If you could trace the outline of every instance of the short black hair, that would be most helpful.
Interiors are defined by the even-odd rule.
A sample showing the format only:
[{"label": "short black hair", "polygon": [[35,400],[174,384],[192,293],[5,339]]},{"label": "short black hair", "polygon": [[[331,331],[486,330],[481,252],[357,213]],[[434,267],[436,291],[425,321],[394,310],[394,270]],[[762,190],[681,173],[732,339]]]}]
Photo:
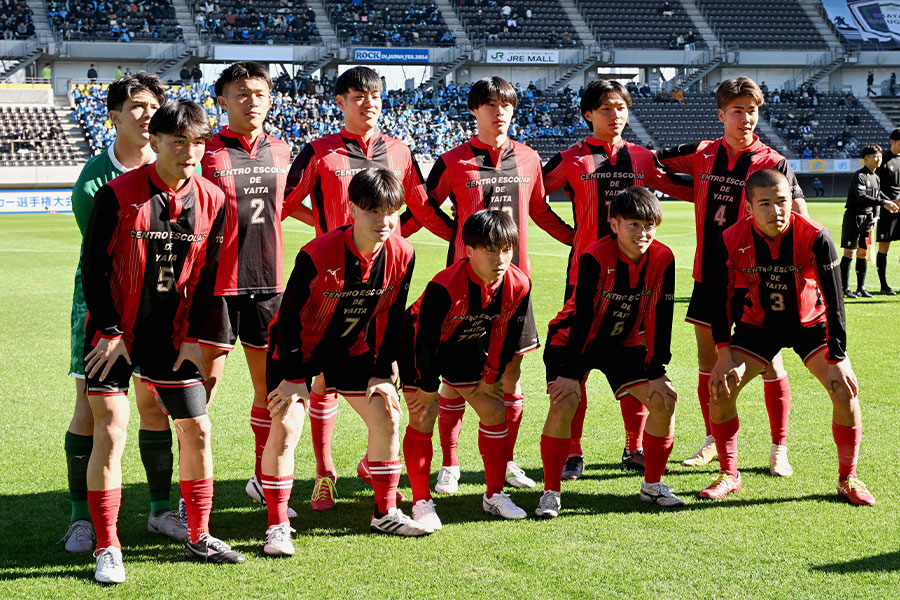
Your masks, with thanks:
[{"label": "short black hair", "polygon": [[509,82],[498,76],[483,78],[475,82],[471,87],[468,93],[467,100],[467,105],[470,110],[478,109],[479,107],[492,101],[499,101],[503,103],[510,104],[515,107],[517,104],[517,96],[514,88]]},{"label": "short black hair", "polygon": [[895,128],[891,133],[889,137],[890,141],[900,141],[900,128]]},{"label": "short black hair", "polygon": [[148,127],[149,133],[155,135],[164,134],[207,139],[213,135],[207,112],[198,104],[188,99],[181,99],[167,102],[160,107],[150,120]]},{"label": "short black hair", "polygon": [[768,169],[762,169],[755,172],[746,180],[745,187],[745,195],[748,201],[752,201],[752,192],[759,188],[768,188],[777,186],[781,182],[787,183],[790,190],[790,183],[785,174],[776,169]]},{"label": "short black hair", "polygon": [[883,153],[882,149],[879,145],[875,144],[870,145],[866,146],[861,150],[861,156],[864,160],[868,156],[874,154],[879,154]]},{"label": "short black hair", "polygon": [[519,242],[519,232],[516,224],[510,215],[502,211],[483,209],[471,215],[465,222],[462,229],[462,237],[465,245],[475,248],[481,247],[494,250],[517,249]]},{"label": "short black hair", "polygon": [[107,109],[121,111],[125,101],[131,99],[137,94],[143,92],[148,92],[156,98],[160,106],[166,102],[167,96],[163,83],[157,75],[143,71],[139,71],[131,75],[126,75],[115,80],[108,86],[107,95]]},{"label": "short black hair", "polygon": [[610,218],[620,217],[624,219],[633,219],[651,222],[657,226],[661,223],[662,217],[661,205],[657,197],[647,189],[643,187],[632,186],[622,191],[615,196],[610,206],[609,213]]},{"label": "short black hair", "polygon": [[363,66],[358,66],[347,70],[337,78],[335,85],[335,95],[339,96],[347,94],[352,90],[363,92],[378,92],[382,91],[382,82],[380,77],[373,69]]},{"label": "short black hair", "polygon": [[267,69],[263,64],[253,61],[239,61],[226,68],[218,77],[214,85],[215,96],[222,96],[226,84],[242,79],[261,79],[265,81],[270,91],[273,87],[273,83],[270,75]]},{"label": "short black hair", "polygon": [[591,82],[585,89],[580,102],[580,112],[590,127],[591,122],[583,115],[600,107],[608,95],[615,93],[619,95],[628,107],[632,107],[632,98],[629,91],[619,82],[615,80],[605,79],[599,79]]},{"label": "short black hair", "polygon": [[369,168],[359,172],[351,179],[348,189],[349,201],[364,211],[371,212],[393,213],[399,211],[403,207],[405,195],[402,183],[396,175],[389,170],[381,168]]}]

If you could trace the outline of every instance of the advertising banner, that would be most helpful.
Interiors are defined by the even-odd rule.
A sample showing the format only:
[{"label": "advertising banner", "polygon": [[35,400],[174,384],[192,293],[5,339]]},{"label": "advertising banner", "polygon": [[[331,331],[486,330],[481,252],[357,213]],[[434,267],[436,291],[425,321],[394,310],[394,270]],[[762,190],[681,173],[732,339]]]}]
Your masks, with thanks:
[{"label": "advertising banner", "polygon": [[896,0],[823,0],[823,4],[829,19],[847,40],[853,42],[877,42],[888,48],[900,48],[900,2]]},{"label": "advertising banner", "polygon": [[8,190],[0,191],[0,214],[45,213],[57,213],[72,212],[71,195],[71,189],[59,189],[57,190]]},{"label": "advertising banner", "polygon": [[486,49],[487,63],[504,64],[531,65],[536,65],[559,64],[559,50],[526,50],[504,49]]},{"label": "advertising banner", "polygon": [[353,59],[355,62],[370,63],[401,63],[418,62],[427,63],[429,60],[429,49],[399,48],[353,48]]}]

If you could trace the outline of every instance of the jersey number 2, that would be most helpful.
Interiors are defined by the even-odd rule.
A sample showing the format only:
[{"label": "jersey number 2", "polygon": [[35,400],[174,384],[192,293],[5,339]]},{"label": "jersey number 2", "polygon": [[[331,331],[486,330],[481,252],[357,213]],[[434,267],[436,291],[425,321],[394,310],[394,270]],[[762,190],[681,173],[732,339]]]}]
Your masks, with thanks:
[{"label": "jersey number 2", "polygon": [[251,217],[251,224],[261,224],[265,222],[265,218],[261,216],[264,209],[264,200],[261,198],[253,198],[250,203],[252,208],[254,209],[253,215]]}]

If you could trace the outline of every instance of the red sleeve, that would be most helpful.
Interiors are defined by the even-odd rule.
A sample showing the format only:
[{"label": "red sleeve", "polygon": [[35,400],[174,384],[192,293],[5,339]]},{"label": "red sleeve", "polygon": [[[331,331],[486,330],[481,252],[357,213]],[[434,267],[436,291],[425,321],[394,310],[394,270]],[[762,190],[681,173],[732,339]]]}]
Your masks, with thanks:
[{"label": "red sleeve", "polygon": [[318,175],[318,158],[311,143],[307,143],[293,162],[288,173],[285,190],[285,198],[283,203],[282,218],[286,218],[294,212],[306,197],[310,195]]},{"label": "red sleeve", "polygon": [[[440,202],[433,202],[427,193],[421,172],[417,163],[414,158],[410,157],[405,174],[403,183],[406,194],[406,203],[411,212],[415,223],[425,227],[435,235],[446,241],[451,241],[453,220],[440,208]],[[404,223],[403,237],[407,237],[416,231],[418,227],[413,230]]]},{"label": "red sleeve", "polygon": [[566,180],[562,153],[557,153],[545,164],[542,170],[543,183],[545,192],[548,196],[558,189],[563,186]]},{"label": "red sleeve", "polygon": [[699,149],[701,142],[690,144],[683,144],[678,146],[666,148],[658,152],[656,156],[664,167],[670,171],[675,173],[692,174],[694,157]]},{"label": "red sleeve", "polygon": [[[571,246],[574,240],[574,229],[563,220],[552,210],[546,197],[542,177],[536,177],[529,202],[529,213],[533,221],[541,228],[561,243]],[[535,161],[540,165],[539,159],[535,153]]]},{"label": "red sleeve", "polygon": [[441,206],[446,199],[450,197],[452,190],[452,180],[446,163],[443,157],[439,157],[433,166],[427,179],[425,189],[427,196],[427,202],[432,208]]},{"label": "red sleeve", "polygon": [[688,175],[683,175],[673,169],[672,171],[663,166],[650,151],[642,152],[642,169],[647,178],[644,182],[655,190],[682,201],[693,202],[693,179]]}]

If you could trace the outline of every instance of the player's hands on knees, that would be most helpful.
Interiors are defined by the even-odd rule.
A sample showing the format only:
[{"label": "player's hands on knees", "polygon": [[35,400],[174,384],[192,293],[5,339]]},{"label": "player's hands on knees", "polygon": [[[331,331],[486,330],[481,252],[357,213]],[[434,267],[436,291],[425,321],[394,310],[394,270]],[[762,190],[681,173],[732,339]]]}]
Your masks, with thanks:
[{"label": "player's hands on knees", "polygon": [[555,404],[574,394],[580,403],[581,397],[581,386],[580,381],[560,376],[548,385],[548,392],[550,396],[550,400],[551,404]]},{"label": "player's hands on knees", "polygon": [[120,337],[114,338],[101,338],[96,346],[85,357],[85,371],[88,377],[93,378],[100,372],[99,380],[104,381],[108,375],[111,368],[119,357],[123,357],[130,366],[131,362],[124,339]]},{"label": "player's hands on knees", "polygon": [[418,388],[412,393],[406,395],[406,401],[410,416],[410,418],[417,417],[419,422],[424,422],[426,419],[430,410],[439,399],[439,391],[427,392]]},{"label": "player's hands on knees", "polygon": [[377,378],[373,377],[368,382],[366,393],[366,397],[367,401],[372,402],[375,396],[381,397],[387,410],[391,413],[395,411],[399,414],[401,412],[399,394],[395,385],[390,379]]},{"label": "player's hands on knees", "polygon": [[719,352],[717,363],[710,373],[709,386],[709,391],[711,399],[718,401],[725,400],[730,397],[733,392],[741,382],[741,375],[736,366],[732,356],[730,350],[726,349]]},{"label": "player's hands on knees", "polygon": [[848,394],[851,399],[857,397],[859,392],[859,385],[855,374],[852,369],[849,359],[845,359],[835,364],[829,364],[828,369],[828,379],[830,388],[833,392],[842,387]]},{"label": "player's hands on knees", "polygon": [[266,399],[270,416],[275,417],[281,414],[290,408],[295,402],[302,402],[306,407],[309,397],[309,393],[305,383],[294,383],[283,379],[276,389],[269,393]]},{"label": "player's hands on knees", "polygon": [[893,213],[897,213],[900,208],[896,202],[888,200],[884,201],[884,208],[888,210],[889,212]]},{"label": "player's hands on knees", "polygon": [[654,395],[659,395],[662,399],[664,404],[667,409],[673,409],[678,400],[678,396],[670,380],[667,376],[663,375],[662,377],[648,381],[648,398],[652,399]]},{"label": "player's hands on knees", "polygon": [[198,342],[191,342],[183,341],[179,353],[173,366],[173,371],[176,371],[180,368],[184,361],[188,361],[194,364],[198,369],[202,378],[206,379],[205,366],[201,348]]},{"label": "player's hands on knees", "polygon": [[484,379],[480,379],[472,395],[477,395],[498,402],[503,402],[502,382],[499,379],[491,384],[487,383]]}]

